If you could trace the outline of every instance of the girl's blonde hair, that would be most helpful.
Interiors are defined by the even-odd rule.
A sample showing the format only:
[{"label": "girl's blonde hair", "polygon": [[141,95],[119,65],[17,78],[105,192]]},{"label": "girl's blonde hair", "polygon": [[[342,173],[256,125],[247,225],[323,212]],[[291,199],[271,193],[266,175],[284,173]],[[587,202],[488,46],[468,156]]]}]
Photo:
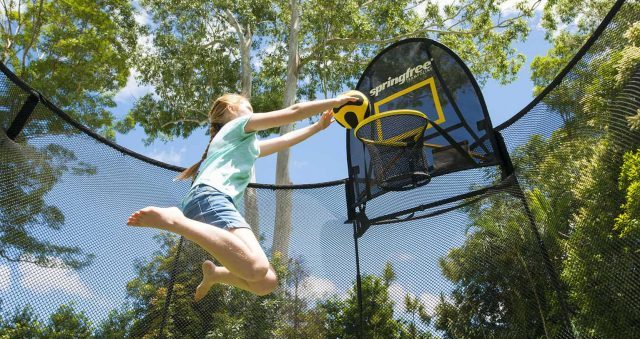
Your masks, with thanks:
[{"label": "girl's blonde hair", "polygon": [[175,179],[178,180],[187,180],[191,178],[195,179],[201,164],[206,158],[210,144],[217,132],[219,132],[222,127],[225,123],[225,116],[230,106],[234,106],[235,107],[247,98],[239,94],[232,94],[228,93],[223,95],[214,101],[208,114],[208,118],[210,125],[210,132],[211,138],[202,156],[201,160],[179,174]]}]

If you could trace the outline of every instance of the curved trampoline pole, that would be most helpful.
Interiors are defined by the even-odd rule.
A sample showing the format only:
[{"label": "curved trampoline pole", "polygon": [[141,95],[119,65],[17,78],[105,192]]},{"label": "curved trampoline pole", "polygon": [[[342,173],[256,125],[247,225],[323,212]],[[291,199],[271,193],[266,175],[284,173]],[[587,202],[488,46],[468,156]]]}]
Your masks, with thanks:
[{"label": "curved trampoline pole", "polygon": [[158,338],[164,338],[164,331],[166,324],[167,316],[169,312],[169,306],[172,300],[172,296],[174,288],[174,283],[177,271],[179,260],[183,245],[184,237],[180,236],[178,245],[173,263],[169,282],[169,286],[167,286],[167,294],[163,308],[161,325],[158,334]]},{"label": "curved trampoline pole", "polygon": [[538,230],[537,225],[518,179],[515,176],[516,185],[518,190],[516,195],[521,201],[523,205],[531,228],[534,235],[550,280],[557,295],[560,306],[562,310],[563,317],[562,318],[565,325],[565,333],[572,339],[576,338],[573,329],[571,321],[571,313],[567,303],[567,296],[561,285],[557,274],[554,269],[550,259],[549,254]]},{"label": "curved trampoline pole", "polygon": [[357,219],[353,221],[353,230],[355,249],[356,271],[356,284],[357,294],[359,313],[359,324],[357,334],[357,338],[363,338],[362,334],[363,330],[363,314],[362,291],[361,281],[360,266],[359,254],[358,241],[359,236],[358,225],[359,221]]}]

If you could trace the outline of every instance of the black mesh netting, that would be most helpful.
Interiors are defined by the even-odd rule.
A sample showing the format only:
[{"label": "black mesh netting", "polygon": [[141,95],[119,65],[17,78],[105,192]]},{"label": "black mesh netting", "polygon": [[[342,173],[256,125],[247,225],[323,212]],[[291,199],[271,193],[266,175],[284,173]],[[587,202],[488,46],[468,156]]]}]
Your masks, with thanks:
[{"label": "black mesh netting", "polygon": [[[172,182],[178,168],[149,159],[108,142],[83,128],[42,97],[22,129],[17,122],[31,93],[11,75],[0,77],[0,103],[2,128],[0,152],[0,338],[133,337],[232,338],[634,338],[640,333],[640,61],[640,5],[634,1],[618,5],[559,77],[525,109],[496,129],[504,138],[515,172],[506,174],[498,165],[435,176],[429,184],[408,191],[383,193],[366,203],[366,220],[358,219],[357,228],[345,221],[353,216],[347,203],[350,190],[345,181],[286,187],[252,185],[239,207],[256,232],[279,275],[280,288],[267,296],[257,296],[223,285],[216,285],[202,301],[193,302],[193,293],[201,278],[201,262],[212,258],[190,242],[154,229],[126,227],[127,215],[146,205],[175,206],[189,187],[188,182]],[[6,136],[17,130],[14,140]]]},{"label": "black mesh netting", "polygon": [[426,184],[430,179],[428,172],[428,166],[423,152],[424,134],[427,121],[425,117],[417,112],[398,111],[396,112],[388,112],[384,115],[378,115],[379,118],[361,123],[354,132],[358,139],[364,143],[371,159],[370,169],[374,172],[370,176],[375,178],[376,185],[387,190],[404,190],[414,188]]}]

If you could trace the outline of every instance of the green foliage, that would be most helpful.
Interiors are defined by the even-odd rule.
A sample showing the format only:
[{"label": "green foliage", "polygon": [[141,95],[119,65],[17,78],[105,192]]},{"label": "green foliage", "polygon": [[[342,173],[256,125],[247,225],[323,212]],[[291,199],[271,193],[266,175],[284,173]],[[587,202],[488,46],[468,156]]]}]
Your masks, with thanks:
[{"label": "green foliage", "polygon": [[35,338],[42,337],[44,331],[45,325],[40,322],[34,312],[31,306],[27,305],[21,310],[17,310],[11,315],[6,314],[0,318],[0,338]]},{"label": "green foliage", "polygon": [[610,9],[613,2],[606,0],[591,0],[586,3],[580,0],[548,0],[545,4],[542,20],[542,26],[546,32],[547,39],[553,39],[554,35],[569,28],[575,35],[588,36],[601,21]]},{"label": "green foliage", "polygon": [[527,216],[523,213],[521,201],[506,194],[494,196],[482,204],[472,205],[468,212],[471,219],[471,229],[463,246],[451,250],[440,262],[443,275],[454,283],[455,288],[449,297],[441,296],[441,303],[436,307],[434,327],[445,333],[445,338],[473,337],[492,337],[497,338],[553,336],[560,330],[557,312],[550,301],[554,292],[549,285],[543,261],[528,224]]},{"label": "green foliage", "polygon": [[[367,275],[361,278],[362,286],[363,309],[362,313],[363,323],[362,337],[371,338],[393,338],[398,336],[401,326],[393,317],[393,301],[389,298],[388,287],[391,281],[371,275]],[[359,311],[356,291],[354,287],[349,293],[344,311],[345,324],[344,333],[346,338],[354,337],[358,334],[359,322]]]},{"label": "green foliage", "polygon": [[[600,39],[566,79],[543,99],[547,112],[544,118],[562,124],[550,136],[534,135],[512,153],[512,160],[552,266],[561,276],[560,289],[568,291],[569,313],[564,310],[559,295],[548,281],[548,274],[518,195],[495,195],[467,209],[472,222],[464,245],[451,251],[441,261],[442,273],[456,285],[450,296],[442,296],[436,311],[434,325],[449,337],[555,337],[567,329],[562,328],[563,318],[568,317],[576,334],[592,337],[629,337],[638,332],[639,315],[634,300],[639,296],[637,257],[638,221],[636,185],[639,179],[636,174],[638,140],[633,133],[636,113],[625,108],[628,98],[618,98],[627,88],[629,79],[638,78],[637,21],[640,6],[628,3],[625,13],[610,27],[615,27]],[[536,58],[532,64],[533,77],[537,93],[563,68],[610,6],[610,2],[592,1],[585,6],[574,6],[578,1],[547,1],[543,22],[554,46],[545,56]],[[560,28],[577,20],[576,26],[565,31]],[[612,45],[624,47],[611,51]],[[621,36],[628,41],[621,45]]]},{"label": "green foliage", "polygon": [[27,305],[22,310],[16,309],[12,315],[6,315],[0,318],[0,338],[48,338],[52,339],[61,338],[92,338],[93,327],[91,323],[83,312],[76,312],[73,303],[69,305],[62,305],[53,313],[49,317],[49,321],[45,324],[40,321],[31,306]]},{"label": "green foliage", "polygon": [[[640,238],[640,151],[633,153],[629,152],[624,155],[619,182],[619,188],[625,197],[625,201],[622,207],[622,212],[615,220],[614,230],[619,234],[620,239],[624,241],[624,247],[621,251],[629,256],[634,256],[640,253],[640,248],[634,245],[634,240]],[[633,265],[630,269],[635,269],[637,265]]]},{"label": "green foliage", "polygon": [[[215,285],[206,297],[197,303],[193,301],[193,294],[201,278],[201,262],[208,257],[198,246],[188,242],[184,243],[181,254],[177,258],[177,238],[169,234],[164,234],[158,237],[162,248],[146,262],[137,263],[138,276],[127,284],[128,305],[127,311],[112,314],[107,323],[102,325],[102,333],[125,333],[127,337],[155,337],[159,335],[166,337],[191,338],[271,338],[284,327],[283,306],[287,303],[285,289],[262,297],[225,285]],[[172,302],[168,308],[166,318],[166,326],[163,333],[160,332],[171,274],[175,260],[178,260],[178,270],[173,282]],[[277,258],[271,261],[282,277],[283,269]]]},{"label": "green foliage", "polygon": [[[307,276],[303,259],[290,259],[287,265],[280,264],[280,258],[274,258],[271,263],[276,269],[281,282],[281,288],[270,295],[261,297],[224,285],[216,285],[205,298],[196,304],[192,300],[192,294],[200,278],[199,269],[204,255],[196,246],[186,243],[183,248],[179,272],[174,282],[173,301],[169,308],[166,329],[162,335],[166,337],[199,338],[356,338],[359,330],[359,309],[355,284],[345,300],[336,296],[323,300],[311,300],[304,297],[302,282]],[[129,311],[112,312],[95,333],[97,337],[154,337],[159,335],[159,324],[162,318],[166,288],[176,249],[176,239],[168,235],[157,238],[163,243],[161,250],[148,262],[138,264],[138,276],[128,284]],[[409,298],[407,312],[414,315],[412,324],[393,319],[394,302],[389,298],[388,288],[394,276],[392,267],[389,263],[384,270],[384,277],[366,276],[361,280],[364,300],[364,336],[371,338],[433,338],[430,332],[419,329],[415,317],[428,326],[430,319],[424,307],[417,298]]]},{"label": "green foliage", "polygon": [[[113,129],[114,118],[108,109],[115,106],[113,95],[125,85],[129,72],[129,60],[136,43],[136,26],[130,1],[120,0],[90,1],[85,0],[65,1],[2,1],[2,17],[0,21],[0,36],[2,40],[0,60],[20,77],[81,123],[109,138],[116,136]],[[42,106],[38,106],[16,143],[9,141],[2,132],[2,158],[10,160],[2,162],[2,190],[5,194],[0,199],[0,256],[3,260],[29,262],[45,267],[61,267],[77,269],[88,266],[92,261],[93,255],[84,253],[79,247],[58,245],[55,241],[38,239],[35,235],[38,228],[63,229],[66,218],[58,207],[45,201],[45,197],[65,174],[80,175],[94,175],[97,168],[78,160],[74,153],[58,144],[46,144],[38,148],[27,144],[23,136],[30,137],[46,134],[65,134],[78,133],[77,129],[53,115],[40,114]],[[2,84],[12,90],[0,99],[0,105],[16,112],[23,106],[26,97],[14,93],[13,85]]]},{"label": "green foliage", "polygon": [[395,274],[390,263],[387,263],[383,270],[382,276],[366,275],[361,278],[362,298],[362,328],[360,324],[360,310],[358,302],[356,285],[349,291],[346,299],[342,300],[335,297],[319,302],[316,308],[322,314],[324,322],[324,338],[432,338],[432,334],[427,331],[422,331],[416,326],[415,315],[418,315],[423,324],[429,324],[430,318],[425,308],[418,299],[407,296],[409,303],[405,305],[408,313],[414,315],[412,322],[408,323],[394,318],[394,302],[390,298],[388,289],[394,278]]},{"label": "green foliage", "polygon": [[[241,87],[242,47],[238,34],[245,40],[252,53],[258,53],[258,47],[266,47],[260,39],[253,40],[253,36],[272,29],[274,12],[268,1],[174,1],[146,0],[139,3],[150,16],[151,21],[144,28],[144,36],[148,43],[139,49],[136,58],[136,67],[140,74],[137,81],[154,87],[154,94],[148,94],[137,100],[126,118],[118,123],[118,131],[126,133],[138,123],[143,127],[147,136],[145,142],[149,143],[156,139],[170,140],[174,137],[185,137],[202,126],[208,127],[207,112],[214,99],[224,93],[231,92],[238,93],[244,91]],[[266,94],[260,96],[254,103],[254,109],[258,111],[275,108],[273,98]],[[273,88],[268,81],[260,80],[256,87]]]},{"label": "green foliage", "polygon": [[[586,334],[594,336],[627,336],[639,330],[637,326],[640,315],[633,300],[640,292],[637,282],[637,243],[637,227],[630,226],[638,223],[638,219],[625,212],[625,195],[629,182],[625,181],[626,173],[619,174],[623,161],[620,155],[611,153],[610,144],[605,142],[597,146],[591,165],[587,167],[588,173],[576,189],[581,207],[575,218],[576,227],[567,241],[567,257],[562,275],[571,287],[571,297],[578,307],[577,322]],[[636,166],[633,157],[628,155],[625,169]],[[625,236],[621,235],[623,230],[632,231]],[[619,175],[622,180],[618,183]]]},{"label": "green foliage", "polygon": [[44,332],[44,337],[53,339],[56,338],[88,338],[92,337],[92,325],[91,323],[83,312],[75,312],[73,306],[67,305],[61,305],[55,313],[50,316],[50,320],[48,325]]},{"label": "green foliage", "polygon": [[429,325],[431,321],[431,315],[428,314],[424,305],[420,301],[417,297],[411,297],[410,295],[406,295],[404,300],[406,312],[411,315],[411,321],[407,325],[407,335],[400,337],[413,338],[432,338],[432,334],[429,332],[421,332],[416,324],[416,315],[423,324]]},{"label": "green foliage", "polygon": [[125,338],[130,331],[130,326],[133,320],[133,312],[125,309],[124,311],[112,310],[106,319],[100,323],[95,331],[95,337],[100,339]]},{"label": "green foliage", "polygon": [[[91,0],[57,1],[3,1],[3,17],[0,22],[0,35],[3,42],[0,59],[20,77],[83,124],[109,138],[114,138],[113,124],[115,119],[108,109],[115,106],[113,97],[118,90],[125,86],[129,72],[130,60],[136,44],[137,26],[133,17],[134,11],[131,1],[121,0],[95,1]],[[55,124],[50,124],[50,133],[60,133]]]}]

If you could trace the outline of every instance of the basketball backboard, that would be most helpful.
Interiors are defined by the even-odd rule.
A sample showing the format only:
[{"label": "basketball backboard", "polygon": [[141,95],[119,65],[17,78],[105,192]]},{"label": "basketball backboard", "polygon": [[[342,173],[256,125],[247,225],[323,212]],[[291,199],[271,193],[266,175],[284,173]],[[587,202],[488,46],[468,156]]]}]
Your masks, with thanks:
[{"label": "basketball backboard", "polygon": [[[429,122],[424,131],[424,156],[428,163],[429,174],[434,177],[472,168],[495,165],[499,163],[495,151],[497,147],[487,109],[478,85],[471,73],[458,56],[441,44],[429,39],[407,39],[391,45],[375,57],[361,76],[356,89],[368,96],[371,104],[371,111],[374,115],[393,110],[406,109],[419,111],[427,116]],[[367,149],[351,132],[347,130],[347,147],[350,179],[352,179],[355,204],[360,204],[386,191],[377,185]],[[384,126],[377,126],[381,131]]]}]

